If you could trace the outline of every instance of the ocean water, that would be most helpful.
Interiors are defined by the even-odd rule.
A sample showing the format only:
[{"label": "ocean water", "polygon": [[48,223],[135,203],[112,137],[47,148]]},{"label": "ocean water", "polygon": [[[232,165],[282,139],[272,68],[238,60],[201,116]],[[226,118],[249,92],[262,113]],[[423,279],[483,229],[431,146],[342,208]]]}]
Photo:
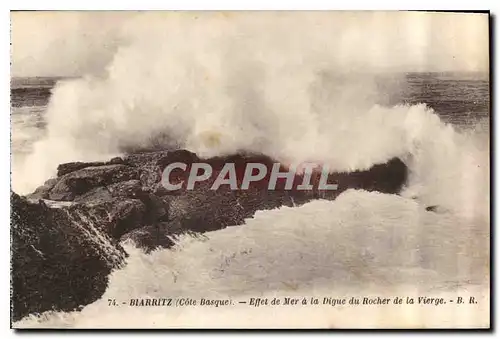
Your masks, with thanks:
[{"label": "ocean water", "polygon": [[[173,250],[158,250],[147,255],[129,243],[124,244],[130,256],[125,267],[112,273],[107,291],[101,299],[77,312],[47,312],[41,315],[31,315],[15,323],[13,327],[301,327],[416,326],[424,320],[430,326],[447,327],[489,323],[489,228],[490,224],[489,139],[489,74],[457,73],[338,74],[332,72],[317,73],[307,81],[307,91],[294,84],[287,85],[287,70],[263,81],[263,86],[234,83],[217,90],[179,86],[176,90],[158,86],[154,75],[146,82],[123,83],[112,74],[122,74],[129,61],[117,59],[108,79],[83,78],[71,79],[14,79],[11,85],[12,163],[12,189],[20,193],[28,193],[53,174],[57,163],[74,160],[98,160],[122,153],[129,147],[161,142],[185,148],[206,156],[242,151],[260,151],[288,163],[319,159],[337,170],[364,169],[399,155],[411,169],[409,181],[400,196],[354,190],[343,192],[336,201],[315,201],[296,208],[283,207],[275,210],[259,212],[244,225],[208,233],[201,239],[185,236]],[[432,307],[419,305],[404,308],[344,307],[321,306],[252,308],[248,306],[166,308],[144,307],[109,307],[108,299],[124,300],[151,297],[230,298],[235,301],[250,297],[294,296],[309,297],[387,296],[476,297],[478,304]],[[221,144],[207,145],[206,136],[216,133]],[[435,213],[425,210],[428,205],[437,206]],[[173,73],[173,83],[184,75]],[[242,76],[248,82],[255,78]]]}]

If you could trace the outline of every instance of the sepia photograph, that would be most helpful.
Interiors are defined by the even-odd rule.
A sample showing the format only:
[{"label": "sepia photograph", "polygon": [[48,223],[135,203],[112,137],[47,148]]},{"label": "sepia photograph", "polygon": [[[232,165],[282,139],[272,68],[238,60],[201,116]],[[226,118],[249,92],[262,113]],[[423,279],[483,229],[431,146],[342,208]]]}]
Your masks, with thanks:
[{"label": "sepia photograph", "polygon": [[10,161],[10,271],[11,329],[490,329],[490,229],[490,107],[490,12],[388,11],[10,11]]}]

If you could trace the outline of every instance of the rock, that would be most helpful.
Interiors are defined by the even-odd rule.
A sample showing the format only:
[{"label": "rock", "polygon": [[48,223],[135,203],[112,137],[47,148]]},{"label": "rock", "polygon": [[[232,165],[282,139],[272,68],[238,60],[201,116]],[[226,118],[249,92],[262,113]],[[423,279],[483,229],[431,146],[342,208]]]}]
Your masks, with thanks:
[{"label": "rock", "polygon": [[60,164],[57,168],[57,177],[60,177],[72,172],[73,172],[89,167],[96,166],[100,166],[104,165],[104,162],[72,162],[68,163]]},{"label": "rock", "polygon": [[61,164],[57,167],[57,176],[60,177],[72,172],[89,167],[103,166],[108,165],[121,164],[125,163],[121,157],[116,157],[107,162],[73,162]]},{"label": "rock", "polygon": [[168,202],[150,193],[144,192],[139,194],[140,200],[146,205],[147,211],[147,217],[146,222],[149,223],[160,222],[168,220],[168,215],[169,207]]},{"label": "rock", "polygon": [[109,185],[107,188],[110,194],[114,197],[131,198],[135,198],[142,192],[142,188],[140,180],[127,180],[129,181],[124,181]]},{"label": "rock", "polygon": [[136,199],[143,193],[140,182],[139,180],[128,180],[126,181],[120,182],[106,186],[97,187],[92,189],[86,193],[75,197],[73,201],[77,203],[95,203],[113,200],[113,198],[132,199]]},{"label": "rock", "polygon": [[92,189],[101,186],[105,186],[122,181],[138,179],[138,171],[132,167],[121,164],[115,165],[108,165],[87,167],[64,175],[60,177],[57,183],[51,190],[49,194],[49,199],[61,201],[70,201],[74,200],[76,196],[84,194],[88,192]]},{"label": "rock", "polygon": [[92,216],[90,220],[95,223],[95,227],[115,239],[119,239],[123,234],[134,229],[143,226],[147,218],[147,207],[140,199],[124,199],[112,197],[108,199],[99,199],[95,201],[87,201],[73,204],[68,208],[68,212],[72,215],[78,214],[82,211],[90,213]]},{"label": "rock", "polygon": [[93,222],[91,212],[80,209],[77,213],[69,212],[67,208],[51,208],[42,203],[34,204],[12,192],[11,196],[12,274],[12,320],[16,321],[29,314],[53,310],[70,311],[97,300],[104,292],[107,285],[108,276],[112,269],[121,266],[126,254],[118,243],[99,230]]},{"label": "rock", "polygon": [[115,157],[113,158],[108,162],[105,164],[124,164],[124,160],[120,157]]},{"label": "rock", "polygon": [[157,161],[168,154],[177,152],[158,151],[154,152],[148,152],[133,154],[128,155],[124,160],[124,163],[130,166],[135,167],[140,169],[140,178],[142,189],[145,191],[154,191],[157,186],[158,188],[161,178],[161,173],[160,168],[157,163]]},{"label": "rock", "polygon": [[124,233],[137,228],[144,224],[144,220],[146,215],[146,206],[141,200],[135,199],[131,199],[125,200],[117,199],[110,203],[111,209],[110,213],[111,223],[115,226],[110,230],[110,234],[116,239],[119,239]]},{"label": "rock", "polygon": [[52,178],[45,181],[44,185],[43,185],[39,187],[32,193],[27,196],[27,198],[39,200],[37,199],[48,199],[49,197],[49,193],[55,185],[57,183],[57,179]]},{"label": "rock", "polygon": [[[103,225],[103,227],[112,227],[111,235],[118,238],[125,232],[148,225],[154,225],[161,222],[176,222],[186,231],[205,232],[243,223],[245,218],[252,217],[257,210],[273,209],[282,206],[296,206],[318,198],[333,200],[345,190],[351,188],[397,194],[407,179],[407,167],[399,158],[392,159],[385,164],[379,164],[366,171],[357,171],[349,173],[334,173],[329,175],[328,182],[335,182],[339,184],[338,190],[317,190],[301,191],[296,189],[296,184],[292,190],[285,190],[283,182],[278,184],[275,190],[267,190],[270,177],[270,171],[275,161],[265,155],[241,154],[203,159],[191,152],[184,150],[175,151],[159,151],[130,154],[123,159],[115,158],[106,163],[73,163],[60,165],[60,173],[67,173],[57,178],[57,182],[42,186],[34,192],[33,196],[59,201],[73,201],[79,204],[92,205],[95,210],[116,215],[118,222]],[[194,190],[167,191],[161,184],[161,175],[164,167],[175,162],[187,163],[188,167],[195,162],[205,162],[211,165],[214,173],[211,179],[196,184]],[[215,190],[210,189],[215,178],[226,163],[234,163],[240,184],[247,163],[264,163],[268,169],[268,175],[260,181],[252,183],[248,190],[230,190],[227,185]],[[178,180],[187,181],[188,171],[176,174]],[[298,174],[295,182],[302,182],[302,177]]]},{"label": "rock", "polygon": [[[296,206],[318,198],[332,200],[345,190],[352,188],[391,193],[397,193],[406,181],[407,177],[407,166],[398,158],[391,159],[388,163],[376,165],[367,171],[359,171],[348,173],[334,173],[329,175],[328,182],[339,182],[339,189],[334,191],[324,191],[320,190],[302,191],[296,189],[285,190],[283,185],[278,184],[275,190],[267,190],[271,169],[275,161],[266,156],[241,154],[224,157],[216,157],[208,159],[200,159],[193,153],[185,151],[168,152],[165,156],[156,160],[157,168],[153,173],[160,173],[169,163],[180,162],[185,163],[189,166],[195,162],[202,162],[209,163],[214,171],[211,179],[196,184],[194,190],[182,189],[173,193],[161,188],[160,179],[155,178],[157,187],[153,190],[154,194],[159,195],[164,199],[168,200],[169,210],[168,221],[178,221],[185,230],[200,232],[212,231],[229,226],[242,224],[245,218],[252,217],[256,211],[276,208],[282,206]],[[234,163],[239,182],[241,183],[243,174],[248,163],[258,163],[265,164],[268,169],[268,174],[261,182],[252,183],[248,190],[230,190],[227,185],[215,190],[210,189],[213,182],[226,163]],[[179,175],[172,172],[173,180],[177,180],[187,182],[189,172],[179,171]],[[295,182],[302,182],[302,177],[298,176]]]},{"label": "rock", "polygon": [[75,197],[73,200],[76,203],[91,203],[95,204],[97,203],[109,201],[113,199],[113,197],[108,188],[104,187],[97,187],[93,189],[92,189],[86,193],[83,194]]}]

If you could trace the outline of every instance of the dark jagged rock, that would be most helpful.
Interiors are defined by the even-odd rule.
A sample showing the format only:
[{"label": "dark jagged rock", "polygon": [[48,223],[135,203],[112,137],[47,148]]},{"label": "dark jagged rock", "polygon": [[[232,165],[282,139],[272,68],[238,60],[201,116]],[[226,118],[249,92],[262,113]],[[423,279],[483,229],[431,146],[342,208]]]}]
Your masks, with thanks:
[{"label": "dark jagged rock", "polygon": [[83,194],[75,197],[72,202],[79,203],[97,203],[112,200],[113,197],[109,191],[106,187],[97,187]]},{"label": "dark jagged rock", "polygon": [[72,163],[68,163],[60,164],[57,168],[57,177],[60,177],[73,172],[89,167],[96,166],[100,166],[104,165],[104,162],[70,162]]},{"label": "dark jagged rock", "polygon": [[96,166],[110,165],[117,164],[123,164],[123,159],[119,157],[115,157],[110,160],[111,161],[105,162],[73,162],[61,164],[57,167],[57,176],[60,177],[66,174],[82,169],[89,167]]},{"label": "dark jagged rock", "polygon": [[130,180],[126,181],[120,182],[107,186],[97,187],[92,189],[86,193],[76,196],[73,200],[73,202],[80,203],[94,203],[112,200],[114,198],[120,198],[124,199],[129,198],[135,199],[142,195],[143,193],[140,181],[138,180]]},{"label": "dark jagged rock", "polygon": [[140,179],[141,185],[143,190],[148,191],[153,191],[160,185],[158,185],[161,179],[161,173],[162,169],[158,166],[158,161],[163,158],[169,154],[174,154],[178,152],[185,152],[183,151],[176,151],[172,152],[164,151],[158,151],[154,152],[148,152],[133,154],[128,155],[124,160],[124,163],[128,165],[133,167],[140,168]]},{"label": "dark jagged rock", "polygon": [[59,201],[70,201],[74,200],[76,196],[84,194],[95,188],[105,186],[119,182],[135,179],[138,179],[138,171],[132,167],[120,164],[111,165],[93,166],[77,170],[63,175],[49,192],[49,199]]},{"label": "dark jagged rock", "polygon": [[[284,182],[278,183],[275,190],[267,190],[271,171],[274,161],[268,157],[261,155],[236,155],[206,159],[199,158],[193,153],[186,151],[170,152],[161,158],[150,158],[152,162],[156,163],[157,171],[149,171],[154,178],[146,178],[145,182],[155,182],[155,186],[151,188],[156,195],[162,196],[168,201],[169,209],[169,220],[179,222],[184,229],[200,232],[216,230],[229,226],[242,224],[245,218],[252,217],[257,210],[264,210],[276,208],[283,205],[290,206],[299,205],[318,198],[333,200],[341,193],[350,188],[360,189],[390,193],[397,193],[406,181],[407,173],[406,165],[399,158],[394,158],[387,163],[373,166],[370,170],[347,173],[334,173],[329,175],[328,182],[337,182],[339,186],[338,190],[321,190],[301,191],[296,189],[284,190]],[[213,169],[213,174],[211,178],[203,182],[196,183],[193,190],[182,190],[170,192],[161,186],[159,173],[169,164],[179,162],[188,164],[188,170],[184,171],[172,172],[171,180],[186,183],[190,164],[197,162],[209,163]],[[268,174],[260,181],[251,184],[248,190],[231,190],[225,185],[216,190],[210,188],[218,174],[226,163],[235,163],[238,186],[241,182],[247,163],[258,163],[265,164],[268,169]],[[294,182],[302,182],[303,177],[297,176]],[[282,166],[281,171],[287,170]]]},{"label": "dark jagged rock", "polygon": [[112,269],[120,266],[125,256],[123,248],[96,227],[98,222],[89,210],[80,209],[70,212],[66,209],[50,208],[43,203],[32,203],[12,192],[11,201],[12,212],[11,216],[12,282],[12,319],[17,320],[30,313],[37,313],[53,309],[67,311],[73,310],[97,300],[104,292],[107,285],[107,278]]},{"label": "dark jagged rock", "polygon": [[107,186],[107,189],[113,197],[118,197],[125,198],[127,197],[134,198],[138,196],[142,190],[142,188],[140,180],[130,180],[126,181],[120,182]]},{"label": "dark jagged rock", "polygon": [[112,198],[108,200],[104,199],[93,202],[87,201],[83,203],[77,203],[68,208],[68,212],[72,214],[81,210],[90,211],[96,220],[98,220],[97,227],[103,232],[115,239],[117,239],[123,234],[138,227],[138,225],[143,225],[147,215],[147,208],[141,200],[137,199],[128,199]]},{"label": "dark jagged rock", "polygon": [[[316,184],[312,190],[300,191],[295,183],[291,190],[284,190],[284,181],[279,181],[275,190],[267,190],[271,169],[275,161],[265,155],[243,154],[203,159],[186,150],[142,152],[104,162],[60,164],[57,178],[49,180],[28,197],[30,201],[13,194],[12,200],[14,320],[28,314],[53,309],[70,310],[98,299],[105,290],[107,273],[122,262],[124,253],[118,241],[131,240],[147,251],[160,247],[171,247],[176,237],[183,233],[198,234],[244,223],[244,219],[253,217],[256,211],[303,204],[314,199],[334,199],[345,190],[351,188],[397,194],[407,180],[407,166],[397,157],[384,164],[376,165],[366,171],[329,174],[328,183],[338,182],[338,190],[319,190]],[[187,163],[188,171],[173,171],[170,179],[186,182],[190,166],[196,162],[209,163],[213,169],[212,177],[195,185],[193,190],[167,191],[161,184],[162,172],[167,165],[176,162]],[[251,183],[248,190],[231,190],[226,184],[214,191],[210,187],[226,163],[234,163],[239,186],[247,163],[262,163],[268,168],[268,173],[262,180]],[[293,183],[302,182],[302,177],[298,174]],[[318,183],[320,175],[314,175],[313,182]],[[281,165],[281,172],[287,169]]]},{"label": "dark jagged rock", "polygon": [[384,164],[378,164],[366,171],[358,171],[346,173],[341,173],[329,175],[339,182],[339,191],[341,192],[349,188],[362,189],[369,191],[376,191],[393,194],[399,193],[402,187],[405,183],[407,179],[407,166],[398,158],[394,158]]},{"label": "dark jagged rock", "polygon": [[[338,182],[339,190],[327,191],[315,189],[310,191],[284,190],[284,183],[279,183],[274,191],[267,188],[274,160],[264,155],[248,155],[242,154],[206,159],[199,158],[196,154],[185,150],[169,152],[165,151],[147,152],[128,155],[121,165],[105,165],[88,167],[63,175],[48,195],[51,199],[56,200],[81,202],[114,201],[110,198],[124,198],[139,199],[146,207],[146,212],[141,225],[147,225],[165,221],[180,223],[185,230],[200,232],[215,230],[229,226],[242,224],[245,218],[252,217],[255,211],[275,208],[283,205],[290,206],[299,205],[314,199],[334,199],[346,189],[353,188],[390,193],[397,193],[406,180],[407,168],[399,158],[392,159],[387,163],[373,166],[370,170],[347,173],[334,173],[329,176],[329,182]],[[194,190],[167,191],[161,184],[162,171],[169,163],[180,162],[188,165],[188,170],[180,173],[173,172],[174,179],[186,182],[191,164],[198,162],[210,163],[214,172],[211,179],[196,184]],[[263,180],[251,184],[248,190],[231,190],[225,185],[216,190],[210,189],[217,175],[226,163],[234,163],[240,184],[247,163],[264,163],[268,169],[268,173]],[[301,182],[303,177],[297,176],[296,182]],[[281,171],[287,170],[282,166]]]}]

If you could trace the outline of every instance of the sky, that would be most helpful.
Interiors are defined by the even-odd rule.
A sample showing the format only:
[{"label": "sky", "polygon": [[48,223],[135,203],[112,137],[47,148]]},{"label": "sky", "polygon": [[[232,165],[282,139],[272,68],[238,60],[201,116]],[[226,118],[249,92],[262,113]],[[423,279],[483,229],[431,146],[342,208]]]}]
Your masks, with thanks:
[{"label": "sky", "polygon": [[[306,14],[302,12],[283,15],[289,23],[285,31],[270,27],[270,31],[256,29],[264,40],[268,34],[272,36],[301,34],[306,33],[310,36],[321,36],[335,46],[333,58],[343,66],[347,63],[364,66],[373,69],[390,69],[394,71],[487,71],[489,60],[488,16],[484,14],[456,13],[389,12],[310,12]],[[195,13],[99,12],[11,12],[11,72],[13,76],[75,76],[98,73],[110,64],[119,47],[145,39],[150,39],[159,44],[168,44],[163,35],[150,34],[152,30],[171,30],[173,25],[189,24],[195,15],[201,17],[213,17],[217,20],[207,20],[207,32],[214,22],[225,20],[227,25],[216,34],[224,34],[229,29],[253,22],[264,27],[275,20],[275,13],[240,12],[236,15],[223,15],[219,17],[216,13]],[[299,48],[308,49],[307,39],[301,41]],[[264,48],[273,48],[271,43]],[[151,24],[152,28],[144,30]]]}]

